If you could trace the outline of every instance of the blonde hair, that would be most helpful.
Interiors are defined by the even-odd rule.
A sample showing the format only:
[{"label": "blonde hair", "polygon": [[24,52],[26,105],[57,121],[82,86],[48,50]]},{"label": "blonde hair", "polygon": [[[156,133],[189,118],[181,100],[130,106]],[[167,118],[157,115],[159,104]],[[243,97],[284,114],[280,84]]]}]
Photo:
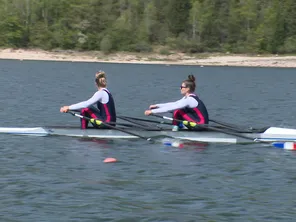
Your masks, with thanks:
[{"label": "blonde hair", "polygon": [[104,87],[104,89],[107,85],[106,74],[105,72],[100,70],[100,71],[95,74],[95,81],[98,87]]}]

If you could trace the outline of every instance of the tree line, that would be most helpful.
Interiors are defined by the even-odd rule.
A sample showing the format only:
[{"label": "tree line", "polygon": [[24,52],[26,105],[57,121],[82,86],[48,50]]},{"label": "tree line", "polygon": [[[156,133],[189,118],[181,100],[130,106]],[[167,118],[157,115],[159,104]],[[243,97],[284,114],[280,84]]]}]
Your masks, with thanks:
[{"label": "tree line", "polygon": [[151,52],[154,46],[162,46],[164,53],[172,49],[189,53],[212,52],[251,53],[296,53],[296,0],[290,0],[0,0],[0,47],[29,48],[41,48],[47,50],[55,49],[96,50],[107,52],[122,51]]}]

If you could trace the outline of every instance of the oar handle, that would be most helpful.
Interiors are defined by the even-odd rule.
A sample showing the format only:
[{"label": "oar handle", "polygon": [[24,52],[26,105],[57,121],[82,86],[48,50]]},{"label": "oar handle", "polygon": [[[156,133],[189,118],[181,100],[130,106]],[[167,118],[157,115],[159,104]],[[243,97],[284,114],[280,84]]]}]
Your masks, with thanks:
[{"label": "oar handle", "polygon": [[[174,119],[169,117],[163,116],[161,117],[164,119],[173,121]],[[155,115],[156,117],[156,114],[152,114]],[[157,114],[157,116],[158,116],[158,115]],[[181,120],[180,119],[180,121],[181,121]]]},{"label": "oar handle", "polygon": [[[151,116],[153,116],[164,119],[172,121],[175,119],[170,117],[169,117],[156,114],[152,113],[151,112]],[[176,120],[179,121],[183,121],[181,120]]]}]

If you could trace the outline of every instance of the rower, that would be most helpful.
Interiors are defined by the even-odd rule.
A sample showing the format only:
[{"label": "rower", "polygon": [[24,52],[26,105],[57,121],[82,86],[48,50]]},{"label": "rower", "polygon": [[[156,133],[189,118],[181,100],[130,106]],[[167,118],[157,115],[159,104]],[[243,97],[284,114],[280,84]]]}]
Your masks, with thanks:
[{"label": "rower", "polygon": [[[60,108],[60,112],[64,113],[70,111],[80,110],[80,114],[86,117],[91,118],[91,123],[96,129],[109,128],[101,122],[107,123],[111,123],[108,125],[114,125],[116,121],[116,112],[114,100],[110,92],[107,88],[107,84],[106,75],[104,71],[98,71],[95,76],[95,82],[98,89],[91,98],[85,101],[81,102],[68,106],[64,106]],[[83,117],[81,120],[81,128],[84,129],[88,128],[88,122],[90,121]],[[92,105],[96,104],[97,108]],[[95,121],[99,119],[101,121]]]},{"label": "rower", "polygon": [[[208,124],[209,120],[209,116],[206,107],[202,101],[194,92],[196,87],[195,81],[195,77],[193,75],[189,75],[187,79],[183,81],[180,87],[181,93],[183,96],[183,98],[177,101],[173,102],[158,104],[150,105],[148,110],[143,114],[148,115],[167,112],[173,111],[173,119],[184,120],[197,123],[197,126],[186,125],[187,128],[193,130],[199,130],[198,124]],[[178,131],[181,126],[179,122],[173,120],[172,125],[173,123],[173,131]]]}]

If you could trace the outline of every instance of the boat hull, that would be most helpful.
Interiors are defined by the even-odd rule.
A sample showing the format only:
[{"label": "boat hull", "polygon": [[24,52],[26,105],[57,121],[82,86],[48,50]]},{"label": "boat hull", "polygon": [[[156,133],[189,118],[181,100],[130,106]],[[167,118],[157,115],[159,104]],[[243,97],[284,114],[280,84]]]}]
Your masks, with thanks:
[{"label": "boat hull", "polygon": [[41,127],[24,128],[10,127],[0,127],[0,133],[10,134],[19,135],[23,135],[40,136],[45,136],[49,135],[48,131],[45,128]]},{"label": "boat hull", "polygon": [[[145,130],[139,130],[124,129],[127,131],[145,138],[166,138],[166,137],[178,139],[212,143],[250,143],[258,141],[275,142],[296,142],[296,130],[292,129],[271,127],[262,133],[238,133],[228,132],[206,131],[191,131],[183,130],[175,132],[168,130],[153,130],[149,131]],[[0,133],[19,135],[40,136],[61,136],[78,137],[87,138],[110,139],[138,139],[139,137],[118,130],[104,129],[89,129],[83,130],[76,127],[43,127],[21,128],[0,127]]]},{"label": "boat hull", "polygon": [[[179,139],[186,140],[198,141],[203,142],[229,143],[235,143],[245,141],[245,142],[249,140],[241,140],[237,137],[217,132],[204,132],[184,131],[172,132],[171,130],[161,131],[155,131],[133,130],[128,131],[146,138],[153,138],[157,137],[161,138],[166,138],[166,137]],[[50,135],[61,136],[84,137],[106,139],[138,139],[139,137],[130,134],[115,130],[108,130],[106,129],[102,130],[88,129],[84,130],[78,129],[66,129],[52,128],[47,130]]]}]

